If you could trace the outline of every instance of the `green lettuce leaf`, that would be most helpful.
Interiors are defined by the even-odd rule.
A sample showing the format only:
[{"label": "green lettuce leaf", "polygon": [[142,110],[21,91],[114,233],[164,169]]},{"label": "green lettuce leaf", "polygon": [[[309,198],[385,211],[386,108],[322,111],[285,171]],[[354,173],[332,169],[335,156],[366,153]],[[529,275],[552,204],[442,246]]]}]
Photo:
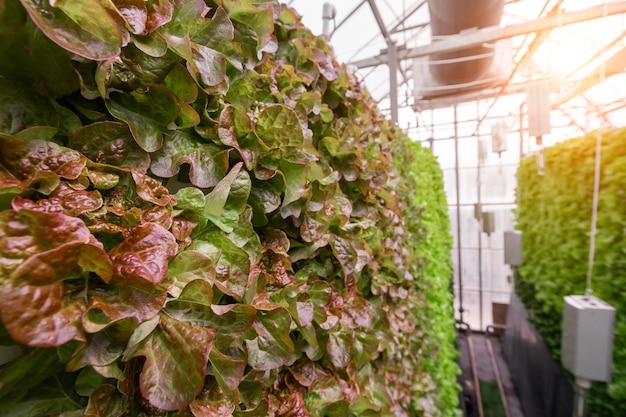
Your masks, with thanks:
[{"label": "green lettuce leaf", "polygon": [[0,368],[0,403],[6,406],[12,403],[17,402],[27,394],[32,389],[40,385],[44,381],[58,373],[63,369],[63,365],[60,360],[55,349],[30,349],[21,356],[6,364]]},{"label": "green lettuce leaf", "polygon": [[251,181],[249,175],[246,171],[240,171],[241,165],[236,165],[226,177],[215,187],[213,191],[206,196],[207,203],[204,208],[203,215],[222,230],[227,233],[231,232],[237,227],[240,217],[246,208],[251,189]]},{"label": "green lettuce leaf", "polygon": [[98,333],[89,336],[87,342],[76,351],[66,366],[67,370],[74,371],[87,366],[103,367],[113,363],[122,356],[125,347],[111,340],[109,336],[103,333]]},{"label": "green lettuce leaf", "polygon": [[189,164],[189,179],[193,185],[202,188],[213,187],[221,180],[228,170],[228,151],[221,150],[214,145],[203,143],[182,132],[176,132],[171,135],[167,135],[164,146],[157,152],[153,156],[151,171],[156,175],[167,178],[177,175],[183,162]]},{"label": "green lettuce leaf", "polygon": [[219,385],[224,391],[229,392],[236,391],[243,377],[246,365],[246,363],[243,359],[235,358],[224,354],[214,347],[210,352],[209,359],[212,369],[211,369]]},{"label": "green lettuce leaf", "polygon": [[8,134],[15,134],[29,127],[38,126],[47,126],[58,127],[60,123],[59,115],[57,113],[55,103],[49,99],[33,92],[20,84],[4,78],[0,76],[0,132]]},{"label": "green lettuce leaf", "polygon": [[68,392],[72,387],[68,384],[63,384],[59,379],[55,380],[48,380],[48,383],[40,386],[31,394],[18,403],[4,403],[0,404],[0,417],[21,417],[44,416],[59,415],[60,413],[81,410],[82,406],[78,402],[78,396],[68,396]]},{"label": "green lettuce leaf", "polygon": [[106,102],[107,107],[111,114],[118,119],[127,123],[133,136],[140,147],[147,152],[155,152],[163,146],[163,135],[169,125],[175,121],[180,110],[176,95],[169,88],[155,84],[144,92],[138,91],[133,91],[129,93],[112,92]]},{"label": "green lettuce leaf", "polygon": [[247,0],[223,0],[222,4],[228,13],[229,17],[233,20],[238,22],[240,27],[243,26],[247,27],[251,30],[250,37],[256,40],[256,47],[255,52],[264,49],[272,39],[272,34],[274,30],[273,10],[271,4],[266,4],[267,8],[259,8],[254,6]]},{"label": "green lettuce leaf", "polygon": [[210,284],[203,280],[196,280],[189,283],[178,298],[167,303],[166,310],[172,317],[193,325],[216,329],[215,345],[219,350],[227,351],[233,341],[246,333],[252,326],[256,318],[256,309],[248,305],[240,304],[217,305],[213,303],[213,292]]},{"label": "green lettuce leaf", "polygon": [[163,80],[164,84],[170,88],[177,96],[179,98],[186,103],[194,103],[198,97],[198,87],[197,85],[188,71],[182,64],[176,64]]},{"label": "green lettuce leaf", "polygon": [[99,163],[108,164],[120,167],[129,168],[145,173],[150,165],[150,158],[148,154],[137,145],[127,125],[109,121],[103,121],[84,126],[74,131],[69,135],[68,146],[80,152],[92,161]]},{"label": "green lettuce leaf", "polygon": [[239,300],[243,298],[247,288],[248,278],[251,267],[251,262],[249,254],[243,249],[239,247],[226,235],[222,231],[213,229],[205,232],[198,236],[193,246],[197,250],[209,256],[213,261],[215,265],[216,273],[214,284],[224,293],[232,296]]},{"label": "green lettuce leaf", "polygon": [[289,330],[291,326],[291,317],[288,311],[282,308],[277,308],[273,310],[263,311],[258,311],[254,325],[257,335],[255,338],[245,341],[248,352],[248,363],[254,370],[267,371],[278,368],[284,365],[290,365],[294,360],[295,349],[294,344],[289,335]]},{"label": "green lettuce leaf", "polygon": [[176,410],[187,406],[193,401],[204,385],[206,367],[215,334],[214,330],[182,323],[165,315],[161,315],[160,323],[154,330],[142,343],[134,356],[143,356],[147,359],[140,374],[140,386],[142,395],[155,407],[165,410]]},{"label": "green lettuce leaf", "polygon": [[[195,250],[188,250],[178,253],[170,263],[167,276],[168,292],[176,298],[179,298],[184,289],[194,280],[202,280],[208,282],[213,282],[216,274],[214,262],[210,257],[199,251]],[[209,302],[212,300],[212,294],[209,298]]]},{"label": "green lettuce leaf", "polygon": [[277,104],[265,107],[259,112],[257,119],[255,128],[256,132],[259,136],[269,148],[278,148],[284,151],[285,155],[294,149],[302,149],[304,141],[304,135],[297,115],[294,110],[284,105]]}]

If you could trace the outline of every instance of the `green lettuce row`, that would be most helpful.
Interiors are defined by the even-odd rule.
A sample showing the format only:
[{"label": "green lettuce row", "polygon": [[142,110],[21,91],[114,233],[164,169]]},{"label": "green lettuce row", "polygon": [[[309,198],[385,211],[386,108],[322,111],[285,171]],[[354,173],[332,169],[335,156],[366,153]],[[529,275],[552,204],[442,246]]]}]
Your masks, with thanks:
[{"label": "green lettuce row", "polygon": [[[450,255],[452,247],[448,214],[448,207],[443,186],[443,174],[436,159],[430,151],[398,133],[392,148],[395,164],[398,168],[403,183],[398,189],[404,208],[404,219],[408,232],[405,239],[405,244],[414,258],[409,264],[411,272],[416,279],[416,295],[422,308],[414,312],[414,320],[423,336],[416,340],[416,349],[422,353],[424,370],[419,389],[424,391],[433,402],[430,406],[434,406],[444,416],[456,416],[458,412],[458,396],[460,388],[457,382],[457,375],[461,372],[456,361],[458,354],[455,344],[456,335],[452,301],[453,297],[451,284],[452,268]],[[429,404],[420,398],[415,398],[422,408],[427,412]]]},{"label": "green lettuce row", "polygon": [[0,116],[0,344],[19,344],[23,355],[0,367],[0,416],[80,415],[387,416],[420,415],[429,408],[435,416],[440,400],[432,386],[421,356],[418,313],[423,304],[411,253],[405,247],[407,239],[390,146],[398,135],[354,77],[336,63],[327,44],[304,28],[294,11],[273,1],[222,0],[78,1],[39,2],[8,0],[0,10]]},{"label": "green lettuce row", "polygon": [[[525,304],[533,313],[533,322],[542,335],[556,360],[560,359],[561,327],[564,295],[585,293],[593,192],[593,182],[597,131],[584,137],[568,140],[545,150],[545,174],[539,175],[535,156],[522,160],[517,175],[517,228],[522,231],[524,238],[524,262],[516,273],[516,290]],[[613,382],[609,384],[594,383],[589,399],[591,412],[599,416],[612,416],[626,414],[626,352],[622,347],[626,341],[626,306],[623,292],[626,263],[623,255],[626,214],[623,198],[626,175],[626,131],[602,132],[601,173],[595,259],[592,279],[593,293],[615,307],[617,313],[614,346]]]}]

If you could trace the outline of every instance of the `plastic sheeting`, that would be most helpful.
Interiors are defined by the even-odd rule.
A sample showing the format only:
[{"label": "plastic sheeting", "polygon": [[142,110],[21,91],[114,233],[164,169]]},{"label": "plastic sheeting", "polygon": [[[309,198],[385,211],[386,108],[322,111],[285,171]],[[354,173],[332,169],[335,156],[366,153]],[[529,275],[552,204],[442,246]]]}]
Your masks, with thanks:
[{"label": "plastic sheeting", "polygon": [[525,415],[531,417],[571,417],[573,411],[574,389],[561,367],[551,356],[549,351],[542,338],[528,319],[528,313],[521,301],[516,295],[512,294],[508,311],[506,329],[503,349],[505,358],[508,363],[512,378]]}]

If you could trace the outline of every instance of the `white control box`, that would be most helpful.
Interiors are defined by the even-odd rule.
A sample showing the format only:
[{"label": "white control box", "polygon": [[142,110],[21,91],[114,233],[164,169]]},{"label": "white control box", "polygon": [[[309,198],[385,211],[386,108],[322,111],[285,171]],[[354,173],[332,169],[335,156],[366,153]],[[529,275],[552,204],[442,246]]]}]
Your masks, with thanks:
[{"label": "white control box", "polygon": [[562,365],[578,377],[592,381],[611,382],[611,373],[615,317],[615,309],[610,305],[595,296],[573,295],[564,297],[563,323],[561,350]]},{"label": "white control box", "polygon": [[512,231],[504,231],[504,263],[513,266],[518,266],[522,264],[522,232],[514,230]]}]

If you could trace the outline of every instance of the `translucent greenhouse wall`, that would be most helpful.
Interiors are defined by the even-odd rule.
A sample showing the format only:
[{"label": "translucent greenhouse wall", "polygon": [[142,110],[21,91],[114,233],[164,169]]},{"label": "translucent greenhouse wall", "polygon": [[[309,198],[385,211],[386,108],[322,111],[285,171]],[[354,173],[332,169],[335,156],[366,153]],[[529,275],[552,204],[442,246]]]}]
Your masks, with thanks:
[{"label": "translucent greenhouse wall", "polygon": [[[454,244],[452,251],[454,273],[455,315],[460,319],[459,309],[462,303],[465,311],[462,318],[472,329],[483,330],[492,322],[492,302],[508,302],[513,288],[509,278],[511,270],[504,262],[503,232],[514,229],[515,190],[517,186],[515,174],[521,158],[539,150],[535,138],[528,136],[528,119],[525,93],[501,96],[494,105],[493,100],[480,100],[443,108],[425,109],[416,114],[417,127],[409,128],[409,134],[433,150],[443,170]],[[543,147],[547,148],[570,138],[579,137],[601,127],[618,127],[625,116],[620,110],[605,114],[606,119],[597,118],[596,110],[589,108],[581,96],[571,100],[568,111],[555,110],[551,112],[551,132],[543,137]],[[612,82],[601,84],[589,90],[588,94],[600,102],[618,100],[614,97],[624,83],[614,76]],[[489,235],[481,232],[481,224],[474,218],[474,205],[480,201],[483,211],[494,212],[495,231]],[[494,125],[503,125],[503,134],[506,150],[499,154],[493,151],[492,130]],[[492,114],[503,114],[502,109],[509,109],[506,116],[491,117]]]},{"label": "translucent greenhouse wall", "polygon": [[[516,171],[521,153],[519,130],[512,126],[519,122],[512,116],[510,120],[484,121],[476,132],[479,107],[476,103],[456,106],[456,118],[454,107],[432,111],[432,120],[422,120],[424,126],[420,136],[429,136],[424,145],[431,146],[443,169],[454,246],[452,250],[456,318],[464,320],[473,330],[483,330],[494,321],[492,314],[492,303],[508,303],[512,289],[509,266],[504,263],[503,232],[512,229],[514,220],[512,211],[515,206]],[[500,154],[493,152],[491,126],[497,123],[506,123],[508,132],[505,136],[506,150]],[[492,212],[495,221],[493,233],[484,233],[482,223],[475,216],[475,206],[479,202],[483,212]],[[464,311],[460,314],[461,304]]]}]

